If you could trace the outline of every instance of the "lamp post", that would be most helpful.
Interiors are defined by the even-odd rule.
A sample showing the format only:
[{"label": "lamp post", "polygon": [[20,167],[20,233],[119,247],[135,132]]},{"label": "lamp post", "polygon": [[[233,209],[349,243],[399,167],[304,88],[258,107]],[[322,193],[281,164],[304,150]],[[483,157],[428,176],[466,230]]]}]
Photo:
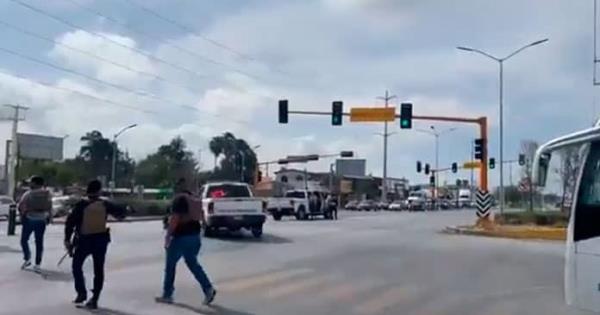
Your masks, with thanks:
[{"label": "lamp post", "polygon": [[111,194],[112,196],[114,190],[116,187],[116,173],[117,151],[118,148],[117,143],[117,139],[121,134],[130,129],[134,128],[138,125],[136,124],[132,124],[123,128],[113,136],[113,154],[112,158],[111,177],[111,181],[112,185],[111,190]]},{"label": "lamp post", "polygon": [[[503,179],[503,65],[505,61],[524,50],[531,47],[547,42],[548,38],[539,40],[526,45],[520,48],[503,58],[499,58],[480,50],[468,47],[456,47],[460,50],[477,53],[496,61],[499,65],[499,142],[500,176],[499,195],[500,193],[500,213],[503,213],[505,201]],[[487,156],[483,157],[487,159]]]},{"label": "lamp post", "polygon": [[[445,130],[439,131],[432,125],[429,130],[419,129],[415,129],[415,131],[422,132],[431,135],[435,137],[435,171],[436,169],[435,176],[435,195],[434,197],[437,202],[438,194],[438,185],[439,155],[439,140],[440,136],[451,132],[456,130],[458,128],[454,127]],[[436,209],[438,205],[436,201]]]}]

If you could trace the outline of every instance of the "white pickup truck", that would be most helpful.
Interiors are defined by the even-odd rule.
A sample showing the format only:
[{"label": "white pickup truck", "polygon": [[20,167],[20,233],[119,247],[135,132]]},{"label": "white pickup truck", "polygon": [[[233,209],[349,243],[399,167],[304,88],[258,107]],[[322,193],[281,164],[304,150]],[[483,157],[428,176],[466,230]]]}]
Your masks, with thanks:
[{"label": "white pickup truck", "polygon": [[326,202],[327,198],[327,193],[320,191],[292,190],[286,192],[285,197],[279,198],[272,198],[268,200],[267,211],[273,216],[274,220],[279,221],[284,216],[294,216],[298,220],[305,220],[317,216],[322,216],[327,219],[333,219],[332,214]]},{"label": "white pickup truck", "polygon": [[266,219],[265,210],[267,204],[258,198],[254,198],[251,189],[246,183],[232,182],[213,182],[203,186],[201,194],[204,217],[203,227],[205,236],[209,237],[215,234],[218,229],[225,228],[231,231],[236,231],[242,228],[250,230],[255,238],[261,238],[263,231],[263,225]]}]

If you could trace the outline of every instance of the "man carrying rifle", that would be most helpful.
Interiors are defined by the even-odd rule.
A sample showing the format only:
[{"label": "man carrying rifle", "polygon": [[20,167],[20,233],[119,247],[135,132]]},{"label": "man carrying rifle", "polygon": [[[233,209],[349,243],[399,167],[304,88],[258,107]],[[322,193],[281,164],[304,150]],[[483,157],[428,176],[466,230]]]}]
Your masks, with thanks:
[{"label": "man carrying rifle", "polygon": [[83,264],[86,258],[91,255],[93,259],[94,275],[94,285],[91,298],[84,306],[90,309],[97,309],[97,305],[104,281],[104,266],[107,249],[110,239],[109,229],[107,226],[107,215],[111,215],[119,219],[124,217],[126,212],[124,208],[118,207],[112,203],[101,199],[101,194],[102,184],[97,180],[91,180],[87,187],[87,197],[76,204],[67,218],[65,226],[65,248],[73,253],[72,270],[77,296],[73,302],[79,305],[87,300],[87,294],[84,275],[82,270]]}]

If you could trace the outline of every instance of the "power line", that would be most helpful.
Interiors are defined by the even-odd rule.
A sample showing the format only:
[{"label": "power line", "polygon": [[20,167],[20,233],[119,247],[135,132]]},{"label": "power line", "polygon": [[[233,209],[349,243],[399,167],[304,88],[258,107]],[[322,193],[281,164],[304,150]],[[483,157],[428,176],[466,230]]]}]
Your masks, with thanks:
[{"label": "power line", "polygon": [[38,33],[35,33],[6,22],[7,21],[0,20],[0,24],[8,28],[13,30],[44,41],[49,42],[54,44],[79,53],[86,56],[100,61],[140,75],[146,76],[185,90],[192,93],[197,93],[190,88],[186,87],[173,82],[159,75],[135,69],[123,64],[118,63],[85,50],[83,50],[73,46],[65,44],[56,40],[46,37]]},{"label": "power line", "polygon": [[113,44],[132,51],[136,53],[179,70],[193,75],[197,77],[202,79],[206,79],[206,76],[194,71],[172,63],[158,57],[157,57],[150,53],[140,49],[123,44],[109,37],[93,31],[88,31],[77,25],[64,19],[24,2],[20,0],[8,0],[23,7],[54,20],[58,22],[76,30],[80,30],[92,35],[103,39]]},{"label": "power line", "polygon": [[13,50],[2,47],[0,47],[0,51],[28,60],[32,62],[40,64],[65,72],[88,79],[88,80],[92,81],[117,89],[128,93],[133,94],[144,97],[154,99],[158,101],[169,103],[179,106],[195,110],[199,110],[198,108],[188,105],[182,104],[178,104],[162,98],[150,93],[146,92],[142,92],[133,90],[120,85],[111,83],[82,73],[71,69],[62,67],[36,58],[22,54]]},{"label": "power line", "polygon": [[136,107],[113,101],[82,92],[77,90],[64,87],[57,86],[50,83],[40,81],[36,81],[17,74],[10,73],[0,70],[0,74],[7,76],[16,78],[35,84],[46,87],[47,88],[78,95],[92,99],[115,106],[125,108],[150,114],[150,113],[155,114],[156,112],[143,109]]},{"label": "power line", "polygon": [[202,35],[197,33],[195,30],[188,26],[173,20],[160,14],[157,12],[145,6],[141,5],[137,2],[132,0],[124,0],[131,5],[138,8],[159,19],[165,22],[173,25],[186,32],[193,34],[217,47],[221,48],[235,55],[244,59],[248,60],[257,61],[250,56],[240,52],[226,45]]},{"label": "power line", "polygon": [[80,3],[78,0],[65,0],[76,5],[82,9],[112,22],[122,27],[138,34],[154,40],[200,60],[204,62],[223,67],[240,74],[262,81],[265,80],[248,72],[237,69],[233,66],[201,55],[191,50],[187,49],[168,40],[164,40],[152,34],[130,26],[126,23],[118,20],[90,7]]}]

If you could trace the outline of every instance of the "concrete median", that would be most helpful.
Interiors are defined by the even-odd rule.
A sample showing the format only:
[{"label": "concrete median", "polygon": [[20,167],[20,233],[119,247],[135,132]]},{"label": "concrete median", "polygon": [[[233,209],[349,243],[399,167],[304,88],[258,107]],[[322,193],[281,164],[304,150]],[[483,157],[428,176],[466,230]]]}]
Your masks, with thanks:
[{"label": "concrete median", "polygon": [[505,238],[520,239],[532,239],[543,240],[564,241],[566,238],[566,228],[562,227],[545,227],[526,225],[496,225],[491,229],[485,229],[474,226],[466,226],[446,227],[443,231],[444,233],[453,234],[468,235]]}]

